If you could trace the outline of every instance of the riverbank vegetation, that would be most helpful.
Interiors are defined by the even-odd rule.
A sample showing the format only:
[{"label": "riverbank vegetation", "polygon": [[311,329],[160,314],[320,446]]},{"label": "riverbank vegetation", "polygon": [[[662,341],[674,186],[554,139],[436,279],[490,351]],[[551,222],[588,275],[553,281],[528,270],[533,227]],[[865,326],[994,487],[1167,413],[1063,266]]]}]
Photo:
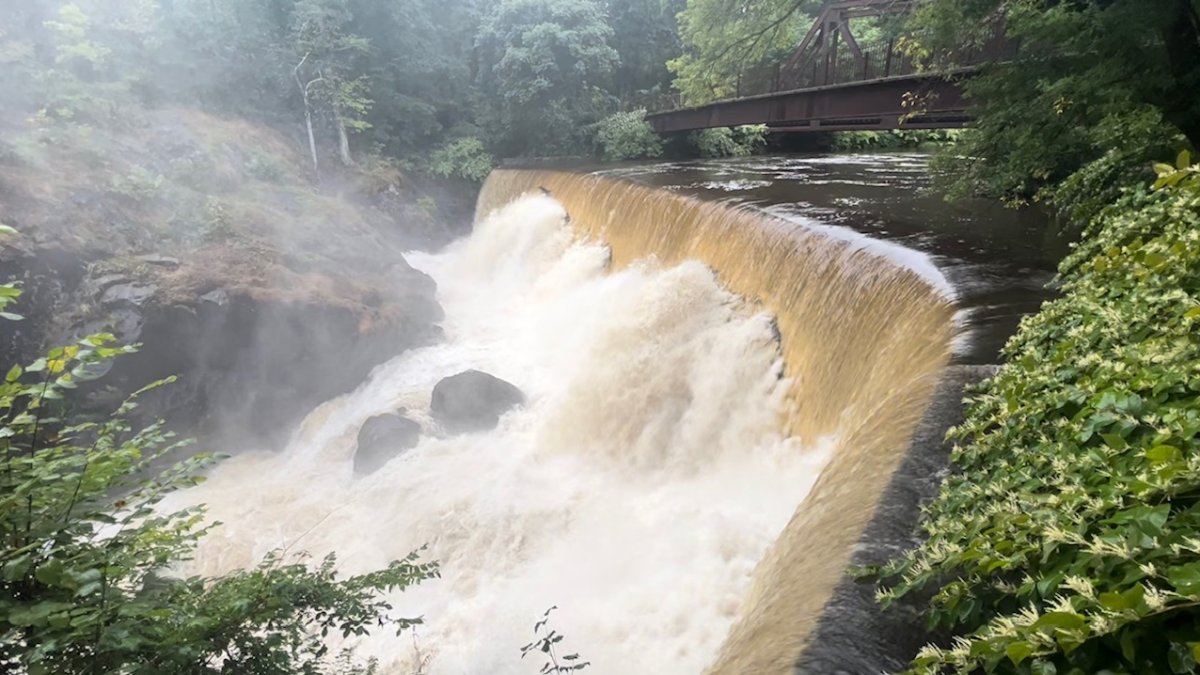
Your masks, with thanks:
[{"label": "riverbank vegetation", "polygon": [[[1200,185],[1184,178],[1174,185],[1131,191],[1089,226],[1082,244],[1063,262],[1059,278],[1064,296],[1025,321],[1003,352],[1007,363],[972,399],[965,424],[954,430],[956,474],[948,479],[922,521],[928,540],[920,549],[884,573],[893,582],[882,595],[885,605],[922,589],[937,588],[929,617],[934,625],[963,635],[950,646],[930,646],[914,661],[914,673],[971,672],[1060,673],[1078,672],[1193,673],[1200,655],[1200,522],[1196,509],[1200,479],[1200,345],[1194,337],[1200,322]],[[1195,175],[1184,156],[1179,174]]]},{"label": "riverbank vegetation", "polygon": [[1004,350],[1005,366],[971,396],[965,423],[953,430],[955,472],[923,514],[921,527],[928,540],[906,557],[871,573],[882,577],[880,598],[885,606],[925,593],[935,594],[927,612],[931,626],[956,636],[950,642],[927,646],[911,664],[913,673],[1193,673],[1200,667],[1200,522],[1196,516],[1200,482],[1200,359],[1196,334],[1200,313],[1200,187],[1192,160],[1200,108],[1200,14],[1194,2],[1021,3],[932,1],[920,4],[909,25],[917,39],[910,47],[932,60],[983,39],[1000,19],[1021,46],[1013,61],[992,66],[964,83],[977,123],[962,134],[962,145],[940,156],[943,185],[951,195],[982,194],[1018,202],[1043,200],[1081,234],[1078,246],[1059,268],[1060,297],[1026,320]]},{"label": "riverbank vegetation", "polygon": [[[419,562],[416,553],[375,572],[347,577],[338,574],[334,554],[313,565],[300,553],[283,549],[267,555],[257,567],[213,578],[179,578],[177,566],[189,559],[198,542],[216,524],[206,524],[202,507],[173,511],[160,505],[171,492],[197,483],[212,457],[202,452],[172,466],[172,459],[188,446],[160,423],[141,427],[132,415],[142,396],[172,381],[154,382],[134,394],[106,419],[73,415],[74,400],[105,371],[110,360],[135,351],[132,346],[117,346],[113,335],[97,334],[52,350],[32,364],[9,368],[0,389],[0,409],[6,411],[0,426],[0,539],[0,665],[9,673],[256,673],[286,675],[314,672],[368,673],[371,664],[356,662],[350,652],[330,656],[327,635],[357,636],[384,625],[401,631],[421,622],[419,618],[394,617],[384,595],[438,575],[436,564]],[[22,291],[10,284],[0,286],[0,307],[17,302]],[[6,312],[6,321],[21,318]]]}]

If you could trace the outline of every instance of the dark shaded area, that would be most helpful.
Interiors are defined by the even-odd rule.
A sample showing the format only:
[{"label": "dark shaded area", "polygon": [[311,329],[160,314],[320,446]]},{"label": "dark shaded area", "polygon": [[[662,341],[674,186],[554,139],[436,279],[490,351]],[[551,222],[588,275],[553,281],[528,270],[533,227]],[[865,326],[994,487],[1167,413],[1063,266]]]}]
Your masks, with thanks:
[{"label": "dark shaded area", "polygon": [[[944,439],[946,429],[963,422],[964,408],[962,401],[964,390],[995,374],[997,366],[952,366],[944,370],[936,393],[920,424],[904,459],[879,502],[873,518],[861,535],[850,563],[855,566],[878,565],[894,559],[915,548],[921,541],[917,528],[921,507],[937,495],[942,482],[950,470],[949,457],[953,445]],[[882,612],[874,599],[875,584],[844,575],[824,609],[808,647],[797,661],[796,672],[806,675],[861,675],[902,671],[919,649],[936,637],[926,631],[921,605],[927,598],[914,598]]]}]

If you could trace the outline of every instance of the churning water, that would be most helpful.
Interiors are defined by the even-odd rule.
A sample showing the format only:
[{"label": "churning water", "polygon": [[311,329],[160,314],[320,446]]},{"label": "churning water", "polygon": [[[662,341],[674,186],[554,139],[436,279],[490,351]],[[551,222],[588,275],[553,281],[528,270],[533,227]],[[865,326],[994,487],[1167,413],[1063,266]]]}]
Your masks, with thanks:
[{"label": "churning water", "polygon": [[[415,673],[418,658],[430,658],[425,674],[531,673],[541,665],[520,659],[519,647],[532,639],[532,625],[550,605],[558,605],[552,625],[567,636],[563,646],[593,662],[591,672],[633,674],[699,673],[714,661],[750,590],[756,567],[800,505],[826,461],[833,435],[801,442],[782,433],[794,383],[785,371],[772,317],[721,288],[710,269],[696,260],[661,265],[652,256],[610,270],[610,249],[573,233],[561,204],[542,195],[521,197],[480,222],[472,235],[437,255],[413,255],[410,261],[438,280],[447,337],[442,344],[405,353],[378,368],[356,391],[315,409],[282,450],[237,455],[215,469],[207,483],[180,496],[177,501],[206,504],[221,526],[205,539],[190,572],[210,574],[253,564],[273,548],[337,554],[346,573],[373,569],[428,543],[424,558],[440,561],[443,575],[395,597],[398,614],[426,617],[415,642],[384,631],[359,644],[363,653],[378,656],[384,673]],[[474,367],[519,385],[529,400],[491,432],[442,437],[428,415],[430,393],[437,380]],[[357,431],[367,418],[402,407],[426,432],[420,443],[368,477],[355,477],[352,468]]]}]

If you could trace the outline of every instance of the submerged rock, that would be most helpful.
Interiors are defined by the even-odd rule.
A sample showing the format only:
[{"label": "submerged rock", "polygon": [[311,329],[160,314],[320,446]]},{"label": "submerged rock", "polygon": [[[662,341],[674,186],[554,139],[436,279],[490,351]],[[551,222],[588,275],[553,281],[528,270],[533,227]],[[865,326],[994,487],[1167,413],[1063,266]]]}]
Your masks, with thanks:
[{"label": "submerged rock", "polygon": [[420,437],[421,428],[419,424],[398,412],[379,415],[368,419],[359,431],[356,451],[354,459],[355,474],[364,475],[372,473],[405,451],[416,446]]},{"label": "submerged rock", "polygon": [[432,415],[445,430],[452,433],[489,430],[495,428],[502,414],[525,402],[524,394],[514,385],[484,372],[469,370],[443,379],[435,386],[432,393],[431,408]]}]

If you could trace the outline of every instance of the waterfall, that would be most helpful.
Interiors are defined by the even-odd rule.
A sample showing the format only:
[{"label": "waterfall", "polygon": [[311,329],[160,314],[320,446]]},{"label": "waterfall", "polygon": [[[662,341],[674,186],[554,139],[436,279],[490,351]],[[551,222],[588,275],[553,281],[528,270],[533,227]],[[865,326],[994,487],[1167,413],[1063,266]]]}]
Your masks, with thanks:
[{"label": "waterfall", "polygon": [[[316,408],[283,449],[240,453],[216,468],[205,484],[174,497],[171,506],[205,502],[222,525],[206,538],[188,572],[209,574],[252,564],[273,548],[337,554],[346,572],[370,570],[427,543],[426,558],[440,561],[444,577],[393,597],[398,613],[426,617],[413,642],[380,632],[358,646],[381,660],[382,672],[443,675],[536,673],[539,664],[520,661],[518,648],[532,638],[532,624],[551,604],[568,650],[581,652],[597,674],[787,673],[801,650],[932,393],[937,373],[948,360],[954,324],[950,297],[919,272],[862,242],[763,214],[600,177],[538,171],[497,171],[483,188],[475,232],[438,255],[412,254],[409,261],[435,278],[446,314],[444,343],[402,354],[381,366],[356,391]],[[429,392],[439,379],[473,367],[519,385],[529,400],[488,433],[442,434],[429,414]],[[369,476],[356,477],[351,469],[357,431],[367,418],[402,407],[425,428],[420,443]]]},{"label": "waterfall", "polygon": [[954,307],[947,294],[917,272],[857,241],[768,216],[752,209],[702,201],[609,178],[547,171],[498,171],[486,183],[478,205],[480,215],[524,192],[545,191],[565,206],[579,235],[609,244],[617,268],[653,256],[664,266],[697,259],[714,270],[723,286],[776,316],[786,371],[791,383],[782,413],[786,432],[809,446],[820,438],[836,437],[836,447],[817,484],[758,567],[736,622],[709,673],[788,673],[841,573],[936,386],[937,374],[948,361],[954,329]]}]

